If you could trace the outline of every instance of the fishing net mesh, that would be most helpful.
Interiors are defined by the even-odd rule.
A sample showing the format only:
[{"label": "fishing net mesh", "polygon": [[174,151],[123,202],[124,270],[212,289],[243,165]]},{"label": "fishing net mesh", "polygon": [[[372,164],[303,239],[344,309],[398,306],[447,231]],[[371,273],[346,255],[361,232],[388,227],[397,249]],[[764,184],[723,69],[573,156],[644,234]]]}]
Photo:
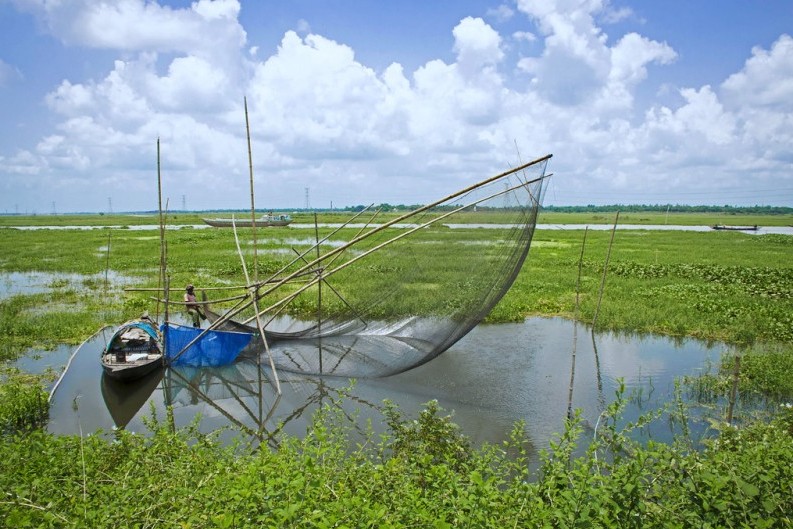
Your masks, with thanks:
[{"label": "fishing net mesh", "polygon": [[[305,230],[311,237],[292,247],[294,257],[260,289],[258,304],[270,351],[277,369],[312,374],[364,377],[386,376],[410,369],[437,357],[483,320],[513,284],[528,254],[544,189],[547,157],[526,168],[491,178],[488,182],[407,217],[386,228],[374,211],[366,211],[345,226],[318,226],[316,230]],[[257,331],[252,309],[234,316],[238,324],[226,322],[225,329]]]}]

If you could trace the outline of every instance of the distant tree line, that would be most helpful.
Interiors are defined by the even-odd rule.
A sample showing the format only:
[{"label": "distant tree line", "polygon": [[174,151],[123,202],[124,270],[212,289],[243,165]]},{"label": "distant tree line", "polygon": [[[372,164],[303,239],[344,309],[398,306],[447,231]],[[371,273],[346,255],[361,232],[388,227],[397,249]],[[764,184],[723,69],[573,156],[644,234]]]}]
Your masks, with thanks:
[{"label": "distant tree line", "polygon": [[691,213],[733,213],[756,214],[793,214],[793,207],[775,206],[740,206],[722,205],[724,206],[666,204],[644,205],[634,205],[614,204],[610,205],[562,206],[543,206],[544,211],[559,212],[593,213],[618,211],[625,212],[662,212]]},{"label": "distant tree line", "polygon": [[[551,212],[583,213],[624,212],[651,212],[702,213],[749,214],[762,214],[766,215],[793,214],[793,207],[775,206],[737,206],[725,205],[721,206],[703,205],[637,204],[629,205],[623,204],[601,205],[590,205],[576,206],[543,206],[543,210]],[[384,211],[411,211],[423,206],[418,204],[413,205],[393,204],[384,203],[370,209],[374,210],[380,209]],[[361,205],[344,207],[343,211],[359,212],[367,208]],[[446,211],[459,207],[459,205],[445,205],[432,209],[436,211]],[[478,210],[498,210],[502,208],[479,205]],[[518,209],[514,207],[506,209]]]}]

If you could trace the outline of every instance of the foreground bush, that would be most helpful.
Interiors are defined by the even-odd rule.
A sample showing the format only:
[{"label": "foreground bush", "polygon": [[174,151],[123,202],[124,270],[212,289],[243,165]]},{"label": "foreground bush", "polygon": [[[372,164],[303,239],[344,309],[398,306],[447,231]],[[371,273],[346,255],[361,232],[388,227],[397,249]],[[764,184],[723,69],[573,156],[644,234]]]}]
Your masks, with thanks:
[{"label": "foreground bush", "polygon": [[283,438],[277,451],[223,447],[191,428],[175,432],[153,419],[149,438],[118,430],[110,441],[99,435],[56,437],[38,430],[0,439],[0,518],[6,527],[474,527],[789,527],[793,510],[793,412],[787,407],[773,422],[727,431],[698,452],[683,436],[674,444],[638,445],[616,427],[620,401],[610,409],[595,439],[582,456],[572,456],[582,430],[576,418],[570,421],[565,433],[550,448],[537,472],[529,472],[522,427],[516,429],[508,446],[472,449],[448,417],[440,415],[437,405],[431,402],[415,421],[404,417],[394,408],[387,405],[384,417],[390,432],[378,438],[371,433],[365,441],[352,442],[347,423],[330,405],[319,412],[305,439]]},{"label": "foreground bush", "polygon": [[0,434],[15,431],[26,430],[44,425],[48,418],[49,406],[47,393],[38,381],[38,377],[26,374],[14,368],[3,366],[0,370]]}]

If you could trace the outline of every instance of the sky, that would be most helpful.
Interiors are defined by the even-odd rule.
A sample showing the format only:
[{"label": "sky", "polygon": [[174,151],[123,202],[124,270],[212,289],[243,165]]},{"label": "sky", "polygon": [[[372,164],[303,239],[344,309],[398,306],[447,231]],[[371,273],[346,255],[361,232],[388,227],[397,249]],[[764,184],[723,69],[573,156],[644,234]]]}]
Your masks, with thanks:
[{"label": "sky", "polygon": [[171,210],[249,209],[252,167],[257,209],[339,208],[373,204],[424,204],[527,161],[551,154],[545,205],[627,204],[750,205],[793,206],[793,1],[789,0],[611,0],[289,0],[159,0],[0,0],[0,214],[156,211],[160,173],[164,206]]}]

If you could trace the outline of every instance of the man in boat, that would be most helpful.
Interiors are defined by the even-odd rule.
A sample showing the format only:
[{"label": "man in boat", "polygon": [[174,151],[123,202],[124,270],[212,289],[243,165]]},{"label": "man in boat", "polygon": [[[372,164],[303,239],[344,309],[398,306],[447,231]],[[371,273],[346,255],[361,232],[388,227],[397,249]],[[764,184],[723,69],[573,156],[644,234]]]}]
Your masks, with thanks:
[{"label": "man in boat", "polygon": [[184,299],[187,311],[192,321],[193,327],[200,328],[200,320],[206,318],[197,302],[194,292],[194,286],[191,284],[187,284]]}]

